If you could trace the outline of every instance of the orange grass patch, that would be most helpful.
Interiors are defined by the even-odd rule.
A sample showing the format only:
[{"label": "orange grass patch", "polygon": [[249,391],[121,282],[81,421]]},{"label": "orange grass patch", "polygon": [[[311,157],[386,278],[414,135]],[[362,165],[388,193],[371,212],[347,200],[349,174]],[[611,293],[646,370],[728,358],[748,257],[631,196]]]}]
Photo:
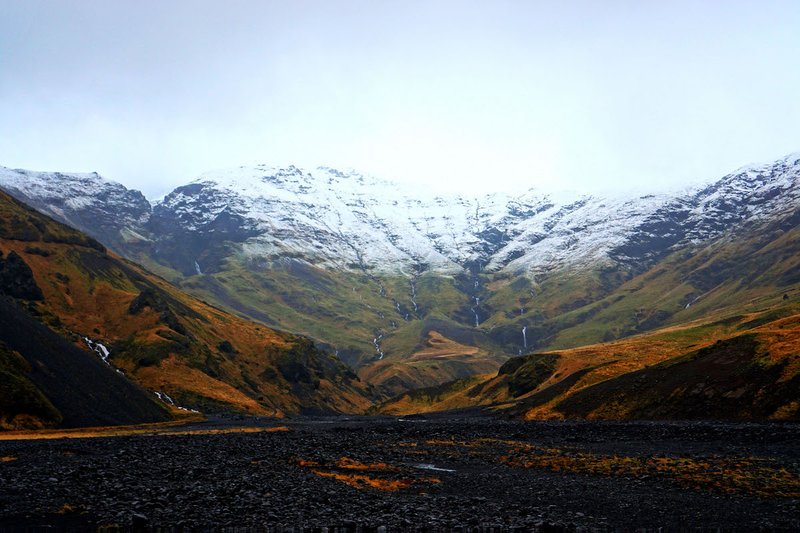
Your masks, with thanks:
[{"label": "orange grass patch", "polygon": [[[519,441],[483,438],[470,441],[444,440],[440,439],[424,441],[427,446],[463,448],[466,455],[489,460],[496,460],[509,466],[521,468],[535,468],[571,474],[630,477],[646,477],[664,480],[694,490],[708,490],[730,494],[745,494],[762,497],[800,498],[800,472],[785,467],[770,459],[753,457],[730,457],[714,456],[701,458],[656,456],[629,456],[597,454],[537,446]],[[417,448],[416,443],[398,443],[402,447]]]},{"label": "orange grass patch", "polygon": [[68,503],[64,503],[59,510],[56,511],[56,514],[63,515],[70,514],[76,512],[76,508],[72,505]]},{"label": "orange grass patch", "polygon": [[197,369],[190,367],[187,363],[173,355],[163,360],[159,366],[145,367],[140,369],[136,375],[138,381],[146,387],[153,390],[183,390],[192,392],[202,397],[213,399],[249,413],[268,415],[272,414],[257,402],[229,384],[211,377]]},{"label": "orange grass patch", "polygon": [[541,448],[529,445],[524,447],[510,450],[514,454],[500,456],[500,462],[513,467],[546,469],[554,472],[625,477],[656,477],[697,490],[713,490],[726,493],[742,493],[764,497],[778,496],[795,498],[800,497],[800,474],[792,472],[768,459],[748,457],[722,457],[716,456],[705,458],[670,457],[662,456],[642,457],[578,453],[551,448]]},{"label": "orange grass patch", "polygon": [[290,459],[290,463],[302,467],[308,468],[317,476],[334,479],[358,490],[374,489],[386,492],[393,492],[408,489],[416,485],[437,484],[442,482],[439,478],[429,477],[390,477],[380,477],[383,475],[403,472],[404,468],[384,463],[364,463],[346,457],[342,457],[329,466],[319,462],[297,458]]},{"label": "orange grass patch", "polygon": [[346,457],[342,457],[336,461],[335,466],[340,469],[348,470],[365,471],[399,471],[399,468],[385,463],[363,463]]},{"label": "orange grass patch", "polygon": [[157,433],[168,428],[184,425],[188,422],[204,420],[203,415],[196,415],[179,421],[172,421],[146,424],[115,426],[104,426],[84,428],[66,429],[28,430],[0,432],[0,440],[44,440],[66,438],[97,438]]},{"label": "orange grass patch", "polygon": [[677,457],[632,457],[612,455],[600,455],[584,453],[549,452],[500,457],[500,461],[510,466],[525,468],[537,468],[564,473],[630,477],[648,476],[664,479],[695,490],[711,490],[727,493],[741,493],[763,497],[800,497],[800,476],[766,459],[713,457],[700,459]]},{"label": "orange grass patch", "polygon": [[393,492],[411,487],[418,480],[404,479],[388,479],[374,478],[364,474],[342,473],[317,470],[312,470],[313,474],[323,477],[333,478],[354,488],[361,490],[365,488],[371,488],[387,492]]},{"label": "orange grass patch", "polygon": [[463,356],[470,356],[478,354],[480,351],[479,347],[464,345],[459,343],[442,335],[435,331],[430,331],[425,342],[425,347],[411,355],[410,360],[424,360]]},{"label": "orange grass patch", "polygon": [[287,432],[292,431],[287,426],[279,426],[277,427],[238,427],[219,429],[206,429],[179,431],[174,431],[164,432],[160,434],[175,435],[215,435],[222,434],[245,433],[264,433]]},{"label": "orange grass patch", "polygon": [[9,462],[16,461],[18,458],[14,456],[3,456],[1,457],[0,458],[0,462]]},{"label": "orange grass patch", "polygon": [[[292,430],[285,426],[261,427],[234,427],[218,429],[191,429],[181,430],[180,426],[205,419],[200,414],[183,420],[158,423],[126,426],[116,426],[53,430],[39,430],[0,432],[0,440],[45,440],[67,438],[105,438],[125,436],[153,436],[168,435],[172,436],[187,435],[209,435],[239,433],[264,433],[287,432]],[[6,458],[0,458],[1,462]],[[15,457],[7,460],[15,460]]]}]

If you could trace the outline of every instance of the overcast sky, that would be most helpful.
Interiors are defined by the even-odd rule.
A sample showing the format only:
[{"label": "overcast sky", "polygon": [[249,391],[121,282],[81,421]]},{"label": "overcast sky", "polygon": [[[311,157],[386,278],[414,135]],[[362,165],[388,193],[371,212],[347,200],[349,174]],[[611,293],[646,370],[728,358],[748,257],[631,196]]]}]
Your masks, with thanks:
[{"label": "overcast sky", "polygon": [[436,1],[384,0],[258,1],[0,0],[0,165],[38,170],[95,171],[155,196],[208,170],[257,163],[350,167],[385,178],[465,191],[520,190],[535,186],[587,190],[673,187],[718,177],[746,163],[771,160],[800,149],[800,3],[796,1],[533,1]]}]

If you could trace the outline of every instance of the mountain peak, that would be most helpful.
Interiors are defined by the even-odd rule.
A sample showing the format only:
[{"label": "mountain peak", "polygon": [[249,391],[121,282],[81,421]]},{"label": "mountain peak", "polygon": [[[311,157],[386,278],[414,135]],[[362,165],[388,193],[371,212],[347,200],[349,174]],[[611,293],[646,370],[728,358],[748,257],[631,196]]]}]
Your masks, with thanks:
[{"label": "mountain peak", "polygon": [[[791,154],[771,164],[747,166],[707,186],[679,192],[652,194],[588,195],[576,193],[543,193],[532,188],[518,195],[499,193],[474,197],[459,193],[431,195],[423,188],[402,185],[353,171],[324,166],[308,169],[294,165],[281,166],[261,164],[207,172],[164,197],[153,210],[143,197],[95,174],[69,174],[0,170],[0,183],[26,201],[78,227],[92,228],[97,222],[80,222],[78,212],[104,208],[115,232],[129,225],[128,235],[170,234],[176,239],[199,240],[188,255],[201,255],[204,244],[227,238],[238,245],[242,254],[258,262],[290,257],[330,269],[413,272],[423,268],[452,273],[462,272],[475,263],[490,271],[505,271],[532,276],[579,265],[649,262],[681,243],[707,240],[745,220],[787,212],[800,200],[797,184],[800,174],[800,154]],[[193,271],[197,257],[185,257],[182,270]]]}]

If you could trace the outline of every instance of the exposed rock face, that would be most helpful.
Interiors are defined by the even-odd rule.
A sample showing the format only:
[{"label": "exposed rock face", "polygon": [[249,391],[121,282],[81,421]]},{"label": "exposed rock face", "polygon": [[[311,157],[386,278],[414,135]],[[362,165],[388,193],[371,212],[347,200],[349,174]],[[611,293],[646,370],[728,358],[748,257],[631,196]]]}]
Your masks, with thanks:
[{"label": "exposed rock face", "polygon": [[36,283],[30,268],[20,256],[12,250],[4,259],[0,251],[0,293],[5,295],[27,300],[42,300],[43,296],[42,291]]}]

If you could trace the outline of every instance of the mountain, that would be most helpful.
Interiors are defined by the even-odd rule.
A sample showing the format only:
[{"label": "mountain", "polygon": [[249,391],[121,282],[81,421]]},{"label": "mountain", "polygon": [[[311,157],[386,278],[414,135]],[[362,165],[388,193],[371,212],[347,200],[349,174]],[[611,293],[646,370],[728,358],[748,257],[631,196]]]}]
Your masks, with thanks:
[{"label": "mountain", "polygon": [[145,225],[151,216],[151,205],[141,192],[129,189],[118,183],[104,179],[96,173],[68,174],[57,172],[34,172],[23,170],[12,170],[0,166],[0,186],[15,198],[45,214],[70,226],[90,234],[113,249],[119,249],[144,238],[135,231]]},{"label": "mountain", "polygon": [[0,422],[6,427],[61,425],[76,426],[163,420],[191,409],[236,411],[278,416],[303,412],[361,412],[371,404],[371,395],[366,385],[337,358],[316,348],[309,339],[271,329],[240,318],[186,295],[164,280],[106,250],[97,240],[51,219],[0,192],[0,374],[3,393],[0,397]]},{"label": "mountain", "polygon": [[208,173],[170,193],[160,202],[117,214],[103,206],[117,205],[136,192],[108,182],[83,198],[74,212],[64,210],[65,197],[37,191],[74,191],[87,175],[46,174],[6,169],[0,171],[0,187],[30,200],[38,209],[60,216],[127,257],[141,263],[200,298],[270,326],[309,336],[353,366],[385,396],[497,370],[510,356],[541,350],[561,349],[620,338],[699,319],[716,310],[768,294],[778,297],[798,284],[797,249],[793,232],[800,218],[800,153],[772,163],[745,167],[707,185],[674,194],[607,197],[527,191],[519,195],[494,194],[476,199],[457,194],[436,196],[349,171],[258,166]]}]

